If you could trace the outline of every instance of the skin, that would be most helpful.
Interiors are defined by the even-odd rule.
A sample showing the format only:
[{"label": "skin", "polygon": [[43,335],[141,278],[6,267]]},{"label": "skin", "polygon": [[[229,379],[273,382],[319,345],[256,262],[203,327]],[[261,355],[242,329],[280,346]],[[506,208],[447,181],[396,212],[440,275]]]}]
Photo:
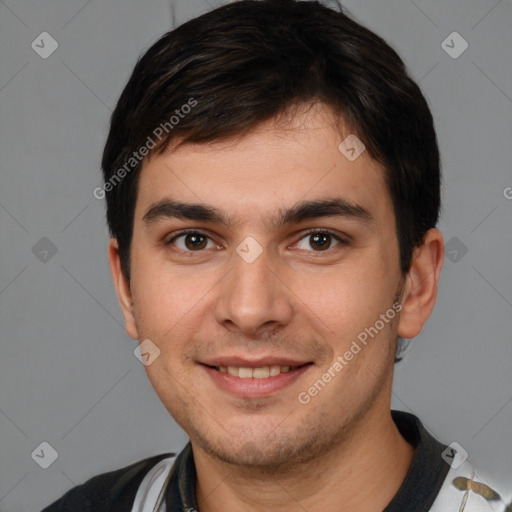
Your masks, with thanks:
[{"label": "skin", "polygon": [[[418,335],[434,306],[443,258],[443,241],[440,231],[431,229],[415,252],[409,274],[401,275],[394,214],[382,167],[365,151],[352,163],[337,148],[350,131],[340,129],[328,107],[317,105],[297,113],[285,122],[270,121],[237,139],[204,144],[184,144],[145,160],[140,177],[131,251],[131,279],[129,285],[122,272],[115,239],[108,246],[111,269],[129,336],[142,341],[149,338],[162,353],[145,371],[161,401],[191,439],[198,480],[196,491],[200,512],[277,510],[380,511],[390,502],[404,480],[413,456],[413,448],[401,437],[389,413],[397,334],[408,339]],[[246,357],[286,356],[312,363],[296,382],[264,398],[237,398],[217,386],[199,362],[208,357],[231,355]],[[341,197],[370,211],[372,221],[335,216],[314,218],[276,228],[269,222],[280,211],[305,200],[328,199]],[[399,291],[403,309],[305,406],[297,400],[299,393],[308,390],[351,345],[353,340],[391,307]],[[213,222],[160,217],[147,224],[142,219],[150,207],[164,198],[215,206],[234,222],[229,227]],[[249,264],[235,250],[246,237],[253,237],[264,251]],[[329,230],[349,243],[327,238],[326,249],[321,251],[306,231],[312,228]],[[183,229],[197,229],[208,237],[199,251],[186,236],[165,245]]]}]

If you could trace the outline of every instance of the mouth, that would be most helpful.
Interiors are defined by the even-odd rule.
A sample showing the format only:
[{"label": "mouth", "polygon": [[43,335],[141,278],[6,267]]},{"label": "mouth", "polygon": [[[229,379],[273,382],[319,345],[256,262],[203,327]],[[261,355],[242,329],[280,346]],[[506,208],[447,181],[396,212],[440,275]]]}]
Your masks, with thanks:
[{"label": "mouth", "polygon": [[200,364],[216,385],[223,391],[240,398],[260,398],[274,395],[295,382],[313,366],[313,362],[302,362],[287,360],[278,361],[274,360],[269,365],[262,362],[250,363],[246,361],[239,361],[230,360],[228,365],[228,361],[217,361]]},{"label": "mouth", "polygon": [[226,374],[243,379],[253,378],[256,379],[266,379],[279,376],[280,374],[285,373],[292,372],[302,367],[313,363],[304,363],[306,364],[293,366],[287,365],[275,365],[255,367],[243,366],[239,367],[235,366],[215,366],[205,365],[220,372]]}]

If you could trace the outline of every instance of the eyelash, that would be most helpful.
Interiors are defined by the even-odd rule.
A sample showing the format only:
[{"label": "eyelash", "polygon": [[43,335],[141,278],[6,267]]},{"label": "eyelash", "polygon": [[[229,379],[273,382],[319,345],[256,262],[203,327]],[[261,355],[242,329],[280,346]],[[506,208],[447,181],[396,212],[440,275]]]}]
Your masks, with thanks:
[{"label": "eyelash", "polygon": [[[327,234],[331,236],[341,245],[348,245],[349,243],[348,239],[344,238],[332,231],[328,229],[322,228],[312,228],[304,233],[299,240],[299,242],[311,235],[319,233],[322,234]],[[204,232],[200,230],[194,229],[187,229],[179,232],[169,240],[164,243],[165,246],[170,246],[177,239],[181,237],[185,236],[189,234],[193,234],[200,235],[212,240],[210,236]],[[189,250],[185,251],[178,249],[180,252],[189,253],[191,254],[204,252],[204,250],[192,251]],[[323,251],[309,251],[307,252],[322,253],[326,253],[332,250],[334,248],[330,248]],[[293,245],[296,245],[298,242],[297,242]]]}]

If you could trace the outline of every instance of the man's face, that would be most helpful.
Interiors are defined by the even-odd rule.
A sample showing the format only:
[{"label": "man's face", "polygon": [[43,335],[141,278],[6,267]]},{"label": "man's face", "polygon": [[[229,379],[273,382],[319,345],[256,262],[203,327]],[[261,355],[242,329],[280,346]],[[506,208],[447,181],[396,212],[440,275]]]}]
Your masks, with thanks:
[{"label": "man's face", "polygon": [[[194,444],[210,454],[235,464],[278,464],[327,450],[372,410],[388,410],[398,318],[385,322],[402,282],[394,215],[382,168],[365,152],[352,162],[337,148],[350,131],[341,136],[328,109],[316,108],[295,117],[290,125],[280,126],[270,121],[238,140],[208,144],[185,144],[176,150],[153,156],[141,170],[131,250],[131,291],[133,302],[133,320],[128,322],[128,332],[140,340],[150,339],[161,353],[146,369],[151,383],[166,408],[188,434]],[[215,218],[175,216],[176,207],[154,207],[171,201],[213,208],[224,218],[226,225]],[[288,211],[318,201],[341,203],[342,208],[302,208],[302,215],[283,215]],[[307,392],[331,368],[331,380],[316,385],[317,392]],[[366,345],[357,340],[363,331],[367,333]],[[352,348],[353,358],[342,357]]]}]

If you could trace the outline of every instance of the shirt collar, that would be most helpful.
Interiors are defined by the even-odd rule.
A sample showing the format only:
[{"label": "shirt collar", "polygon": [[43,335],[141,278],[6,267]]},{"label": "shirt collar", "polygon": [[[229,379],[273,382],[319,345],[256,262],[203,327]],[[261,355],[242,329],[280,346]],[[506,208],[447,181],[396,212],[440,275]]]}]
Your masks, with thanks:
[{"label": "shirt collar", "polygon": [[404,481],[393,499],[383,512],[426,512],[430,510],[442,486],[450,467],[441,456],[446,447],[431,435],[416,416],[405,412],[392,410],[392,417],[400,433],[409,443],[415,447],[415,451],[411,465]]},{"label": "shirt collar", "polygon": [[[449,470],[449,465],[445,463],[441,455],[446,446],[435,439],[425,428],[419,419],[412,414],[401,411],[391,410],[392,417],[398,429],[402,435],[415,449],[412,463],[402,485],[393,499],[383,512],[427,512],[432,506]],[[192,448],[190,441],[178,456],[173,468],[166,494],[166,506],[167,512],[199,512],[196,499],[196,486],[197,476],[194,463]]]}]

